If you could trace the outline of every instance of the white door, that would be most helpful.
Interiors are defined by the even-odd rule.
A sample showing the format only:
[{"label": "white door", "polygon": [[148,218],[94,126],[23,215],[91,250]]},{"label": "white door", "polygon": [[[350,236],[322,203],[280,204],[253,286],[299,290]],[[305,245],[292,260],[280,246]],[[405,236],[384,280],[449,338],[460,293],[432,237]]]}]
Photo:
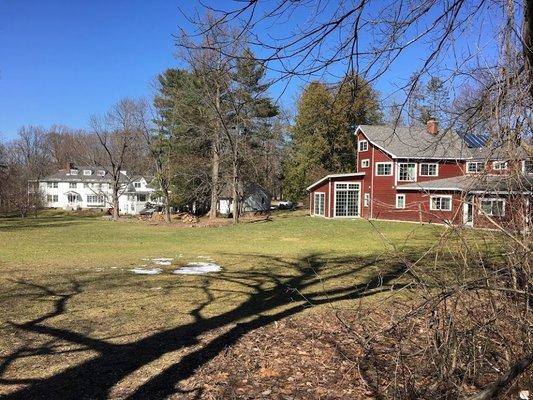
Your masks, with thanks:
[{"label": "white door", "polygon": [[472,227],[473,225],[474,212],[473,207],[473,201],[472,197],[467,197],[464,202],[463,205],[463,222],[465,226],[467,226]]}]

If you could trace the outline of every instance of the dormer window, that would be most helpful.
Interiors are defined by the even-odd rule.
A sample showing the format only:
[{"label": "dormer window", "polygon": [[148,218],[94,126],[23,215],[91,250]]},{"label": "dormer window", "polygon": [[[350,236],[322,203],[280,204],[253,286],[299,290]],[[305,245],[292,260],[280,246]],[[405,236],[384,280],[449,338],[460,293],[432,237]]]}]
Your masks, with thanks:
[{"label": "dormer window", "polygon": [[358,143],[358,150],[359,152],[363,152],[368,150],[368,141],[366,140],[360,140]]},{"label": "dormer window", "polygon": [[92,171],[90,170],[83,170],[83,175],[88,176],[92,175]]},{"label": "dormer window", "polygon": [[97,172],[98,176],[102,176],[101,177],[105,176],[105,172],[106,173],[104,170],[100,170]]},{"label": "dormer window", "polygon": [[76,169],[71,169],[70,171],[70,175],[78,175],[78,170]]},{"label": "dormer window", "polygon": [[134,182],[134,187],[136,188],[140,188],[141,187],[141,183],[139,182]]}]

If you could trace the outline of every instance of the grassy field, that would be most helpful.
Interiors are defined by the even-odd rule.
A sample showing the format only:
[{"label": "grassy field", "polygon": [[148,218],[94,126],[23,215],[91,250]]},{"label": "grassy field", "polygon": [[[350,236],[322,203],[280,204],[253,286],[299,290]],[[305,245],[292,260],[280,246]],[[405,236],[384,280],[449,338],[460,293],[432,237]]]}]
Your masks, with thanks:
[{"label": "grassy field", "polygon": [[[352,307],[360,298],[371,299],[402,275],[402,265],[390,254],[393,248],[408,257],[415,257],[434,242],[444,228],[403,223],[377,222],[372,225],[364,220],[324,220],[301,215],[281,214],[271,221],[249,222],[234,226],[200,228],[149,225],[133,220],[112,222],[99,217],[79,217],[49,212],[36,218],[0,220],[0,330],[0,393],[15,398],[48,398],[47,393],[56,393],[56,398],[123,398],[130,395],[145,398],[167,397],[175,393],[180,381],[189,377],[197,367],[247,332],[286,317],[298,315],[312,307]],[[204,261],[208,258],[222,266],[222,272],[197,276],[173,275],[172,270],[189,262]],[[172,258],[174,262],[158,275],[135,275],[129,269],[150,263],[144,260],[157,257]]]}]

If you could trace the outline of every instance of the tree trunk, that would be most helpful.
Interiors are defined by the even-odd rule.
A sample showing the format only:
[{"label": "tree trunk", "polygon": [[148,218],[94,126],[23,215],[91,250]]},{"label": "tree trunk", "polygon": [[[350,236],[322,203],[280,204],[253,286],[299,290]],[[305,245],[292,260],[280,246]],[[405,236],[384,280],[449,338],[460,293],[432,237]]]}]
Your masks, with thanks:
[{"label": "tree trunk", "polygon": [[[212,220],[217,217],[218,195],[219,189],[219,178],[220,156],[220,132],[221,126],[220,122],[217,118],[218,123],[216,124],[216,128],[214,134],[212,146],[212,175],[211,179],[212,183],[211,194],[211,203],[210,208],[209,219]],[[218,84],[216,90],[215,106],[217,110],[218,116],[220,116],[220,89]]]},{"label": "tree trunk", "polygon": [[170,223],[171,222],[171,218],[169,202],[169,194],[167,188],[163,189],[164,203],[164,218],[166,223]]},{"label": "tree trunk", "polygon": [[523,32],[522,32],[525,61],[526,72],[529,77],[529,92],[531,97],[533,98],[533,30],[533,1],[529,0],[524,1],[524,15]]},{"label": "tree trunk", "polygon": [[112,200],[113,206],[113,210],[112,219],[116,221],[119,219],[119,205],[118,186],[116,182],[115,183],[113,189]]},{"label": "tree trunk", "polygon": [[238,167],[237,163],[236,154],[234,154],[233,161],[233,168],[232,191],[232,200],[233,198],[232,206],[233,222],[238,224],[239,220],[239,208],[238,173]]}]

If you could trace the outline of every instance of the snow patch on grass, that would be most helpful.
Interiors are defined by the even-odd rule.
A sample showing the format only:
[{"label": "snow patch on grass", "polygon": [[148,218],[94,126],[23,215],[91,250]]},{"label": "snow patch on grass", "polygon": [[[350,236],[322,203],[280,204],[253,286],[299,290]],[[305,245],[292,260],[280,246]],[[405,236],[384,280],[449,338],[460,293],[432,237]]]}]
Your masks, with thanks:
[{"label": "snow patch on grass", "polygon": [[136,274],[147,275],[154,275],[159,274],[163,271],[162,270],[161,268],[143,268],[140,267],[136,268],[130,269],[130,271]]},{"label": "snow patch on grass", "polygon": [[184,266],[173,271],[173,274],[183,274],[190,275],[205,274],[211,272],[220,272],[222,268],[218,265],[213,263],[201,262],[191,262]]}]

